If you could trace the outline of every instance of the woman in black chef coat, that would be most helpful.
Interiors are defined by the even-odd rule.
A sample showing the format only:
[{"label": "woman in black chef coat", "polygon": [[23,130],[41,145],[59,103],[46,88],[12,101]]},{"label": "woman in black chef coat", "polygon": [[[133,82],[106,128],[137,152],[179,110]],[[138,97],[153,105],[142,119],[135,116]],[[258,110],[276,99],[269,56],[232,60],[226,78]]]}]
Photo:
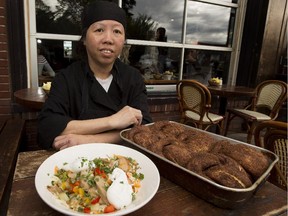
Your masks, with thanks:
[{"label": "woman in black chef coat", "polygon": [[123,129],[132,126],[149,123],[152,121],[149,112],[146,88],[142,77],[139,71],[125,64],[118,59],[125,42],[125,35],[126,21],[125,12],[113,2],[95,1],[87,6],[83,11],[82,20],[82,28],[83,28],[81,40],[86,49],[87,58],[85,60],[73,63],[55,77],[47,100],[39,116],[38,133],[38,141],[40,146],[47,148],[63,149],[69,147],[85,143],[119,143],[121,139],[119,133]]}]

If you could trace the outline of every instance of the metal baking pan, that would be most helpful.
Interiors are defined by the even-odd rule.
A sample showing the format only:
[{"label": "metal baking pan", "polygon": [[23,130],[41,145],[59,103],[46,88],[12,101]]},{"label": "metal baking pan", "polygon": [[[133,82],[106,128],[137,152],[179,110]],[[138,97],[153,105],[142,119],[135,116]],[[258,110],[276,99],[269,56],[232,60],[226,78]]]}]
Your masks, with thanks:
[{"label": "metal baking pan", "polygon": [[[187,190],[191,192],[197,196],[219,207],[227,209],[235,209],[240,207],[245,204],[266,181],[273,167],[278,160],[278,156],[272,152],[265,149],[242,142],[222,136],[209,132],[201,130],[202,132],[210,134],[216,140],[227,140],[234,144],[240,143],[245,145],[249,145],[249,147],[258,149],[267,155],[270,159],[270,164],[268,168],[253,184],[253,185],[248,188],[242,189],[232,188],[221,185],[203,177],[194,172],[187,169],[155,153],[143,147],[124,137],[125,131],[132,129],[126,129],[120,132],[120,137],[124,140],[124,144],[141,152],[148,156],[156,165],[159,170],[160,174],[164,177],[181,186]],[[189,128],[192,130],[200,130],[186,125],[182,125]],[[148,123],[146,126],[153,125]],[[181,123],[174,122],[173,123],[179,124]]]}]

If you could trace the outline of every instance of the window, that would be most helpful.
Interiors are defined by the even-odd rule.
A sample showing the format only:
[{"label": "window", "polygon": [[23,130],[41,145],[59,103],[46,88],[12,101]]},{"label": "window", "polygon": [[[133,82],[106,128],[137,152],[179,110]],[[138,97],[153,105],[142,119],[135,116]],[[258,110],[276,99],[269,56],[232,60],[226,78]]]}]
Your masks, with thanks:
[{"label": "window", "polygon": [[[139,69],[144,78],[149,91],[175,91],[175,85],[178,79],[196,79],[205,84],[212,77],[217,76],[222,77],[224,83],[235,83],[240,43],[241,33],[243,22],[245,0],[203,0],[199,1],[189,0],[134,0],[123,0],[119,2],[126,12],[128,22],[126,35],[128,40],[119,59]],[[31,86],[38,86],[37,57],[37,40],[41,40],[41,44],[46,50],[46,58],[56,73],[60,70],[78,59],[77,45],[81,34],[81,13],[86,1],[52,0],[29,0],[26,9],[26,14],[30,24],[26,26],[29,47],[26,47],[30,57],[28,60]],[[172,74],[173,76],[164,76],[164,74]]]},{"label": "window", "polygon": [[206,3],[191,1],[189,1],[187,7],[187,14],[186,33],[185,42],[189,44],[209,45],[216,46],[232,47],[233,28],[235,20],[235,15],[236,11],[235,8],[227,7],[225,6],[213,5]]}]

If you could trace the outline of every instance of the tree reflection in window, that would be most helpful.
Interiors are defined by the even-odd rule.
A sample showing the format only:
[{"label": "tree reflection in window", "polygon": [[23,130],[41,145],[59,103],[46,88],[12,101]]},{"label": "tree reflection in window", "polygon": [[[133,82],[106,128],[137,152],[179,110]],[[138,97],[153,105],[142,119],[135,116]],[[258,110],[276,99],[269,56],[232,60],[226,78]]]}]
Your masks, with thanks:
[{"label": "tree reflection in window", "polygon": [[[96,0],[80,0],[76,1],[66,0],[57,0],[57,5],[53,0],[53,3],[50,1],[36,0],[36,22],[37,32],[46,33],[64,34],[77,35],[81,35],[81,14],[85,5],[92,2]],[[115,0],[112,2],[119,3]]]},{"label": "tree reflection in window", "polygon": [[[76,1],[64,0],[58,0],[56,5],[48,5],[46,1],[40,0],[36,0],[36,22],[37,32],[45,33],[66,34],[77,35],[81,35],[81,15],[83,8],[87,4],[96,0],[89,0],[91,1],[83,0]],[[150,40],[147,37],[147,32],[151,30],[155,30],[156,27],[154,22],[150,16],[141,13],[138,17],[132,17],[133,15],[130,10],[136,5],[136,0],[127,0],[123,2],[123,8],[126,12],[127,16],[127,38],[131,39],[146,40]],[[118,1],[113,0],[116,4]]]}]

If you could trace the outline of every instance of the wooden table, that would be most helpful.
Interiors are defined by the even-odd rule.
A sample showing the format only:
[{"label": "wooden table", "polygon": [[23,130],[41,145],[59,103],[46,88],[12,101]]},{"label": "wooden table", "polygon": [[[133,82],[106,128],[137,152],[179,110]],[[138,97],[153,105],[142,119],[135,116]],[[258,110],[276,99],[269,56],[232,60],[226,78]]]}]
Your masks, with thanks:
[{"label": "wooden table", "polygon": [[250,98],[255,94],[255,90],[256,89],[242,86],[231,86],[223,85],[221,86],[208,86],[208,90],[209,89],[211,94],[214,95],[216,95],[220,97],[220,101],[219,114],[224,115],[225,115],[227,106],[227,103],[228,99],[232,98],[245,97],[250,97]]},{"label": "wooden table", "polygon": [[[161,178],[160,187],[154,198],[143,207],[129,215],[144,216],[174,215],[176,216],[187,215],[203,216],[209,215],[218,216],[242,215],[251,215],[255,216],[260,215],[286,215],[287,211],[287,195],[285,191],[267,182],[262,187],[243,207],[235,210],[230,210],[218,208],[195,196],[181,187],[162,177]],[[62,215],[51,208],[41,200],[36,191],[34,181],[35,174],[40,164],[47,158],[55,152],[53,151],[39,150],[37,151],[23,152],[19,153],[12,188],[8,211],[8,216],[37,215],[49,215],[51,216]]]},{"label": "wooden table", "polygon": [[23,136],[25,128],[25,121],[17,117],[13,118],[6,118],[2,117],[4,118],[0,118],[0,175],[0,215],[7,215],[3,213],[6,211],[8,204],[10,191],[11,189],[14,171],[16,163],[18,152],[21,146],[20,146],[23,140]]},{"label": "wooden table", "polygon": [[15,101],[21,105],[22,105],[27,108],[35,110],[41,110],[43,105],[45,101],[47,96],[42,87],[37,87],[39,88],[28,88],[19,90],[15,92],[14,91],[14,95]]},{"label": "wooden table", "polygon": [[177,84],[178,80],[144,80],[145,84],[151,85],[152,83],[152,85],[157,84]]}]

